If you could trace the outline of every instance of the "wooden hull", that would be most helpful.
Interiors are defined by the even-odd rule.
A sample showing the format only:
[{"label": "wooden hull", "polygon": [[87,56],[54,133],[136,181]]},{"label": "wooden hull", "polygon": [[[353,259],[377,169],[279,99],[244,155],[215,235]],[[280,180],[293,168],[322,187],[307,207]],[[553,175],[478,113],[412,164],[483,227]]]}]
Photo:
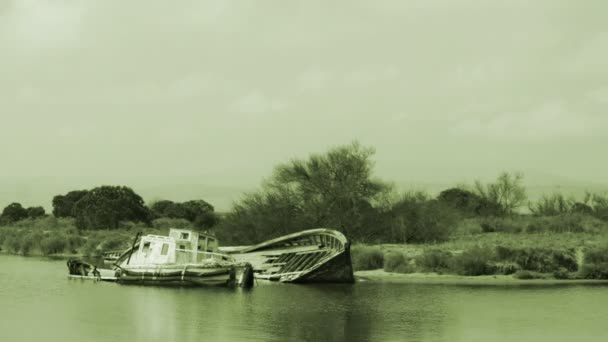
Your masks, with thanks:
[{"label": "wooden hull", "polygon": [[229,266],[207,267],[196,265],[164,265],[161,267],[124,267],[119,270],[117,280],[121,284],[151,285],[160,286],[225,286],[229,287],[244,286],[253,282],[246,277],[253,278],[251,266],[247,265],[241,266]]},{"label": "wooden hull", "polygon": [[229,248],[224,250],[230,253],[235,259],[252,264],[256,278],[282,282],[305,283],[353,283],[354,279],[350,251],[350,243],[343,234],[334,230],[326,229],[312,229],[270,240],[254,246],[239,248]]},{"label": "wooden hull", "polygon": [[121,284],[151,285],[160,286],[208,286],[249,287],[253,286],[253,270],[250,264],[222,263],[188,264],[184,265],[146,265],[117,267],[117,270],[98,269],[91,264],[78,260],[69,260],[68,265],[69,273],[68,278],[85,280],[117,282]]}]

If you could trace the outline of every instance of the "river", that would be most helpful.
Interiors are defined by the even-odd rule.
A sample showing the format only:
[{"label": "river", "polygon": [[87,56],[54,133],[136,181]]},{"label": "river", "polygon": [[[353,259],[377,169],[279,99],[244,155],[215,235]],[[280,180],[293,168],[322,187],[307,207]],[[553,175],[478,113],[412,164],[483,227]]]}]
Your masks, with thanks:
[{"label": "river", "polygon": [[352,285],[307,285],[260,283],[252,290],[217,288],[174,288],[123,286],[114,283],[68,280],[65,261],[0,255],[0,341],[147,341],[332,341],[587,341],[608,341],[608,286],[475,286],[394,284],[363,282]]}]

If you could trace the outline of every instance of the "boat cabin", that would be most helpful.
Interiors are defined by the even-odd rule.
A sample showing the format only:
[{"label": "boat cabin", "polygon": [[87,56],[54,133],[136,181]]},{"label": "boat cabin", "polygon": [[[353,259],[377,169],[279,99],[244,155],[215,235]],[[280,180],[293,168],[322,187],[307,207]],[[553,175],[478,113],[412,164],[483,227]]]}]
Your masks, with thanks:
[{"label": "boat cabin", "polygon": [[152,235],[142,236],[130,258],[128,264],[133,265],[164,264],[180,264],[199,263],[206,259],[222,259],[223,255],[218,254],[218,240],[212,235],[205,233],[200,233],[189,230],[171,228],[168,236]]}]

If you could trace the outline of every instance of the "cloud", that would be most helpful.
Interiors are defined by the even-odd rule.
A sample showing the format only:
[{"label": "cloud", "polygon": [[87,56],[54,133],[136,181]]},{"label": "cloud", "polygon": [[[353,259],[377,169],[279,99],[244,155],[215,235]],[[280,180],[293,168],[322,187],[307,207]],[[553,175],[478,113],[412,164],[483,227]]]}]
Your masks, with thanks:
[{"label": "cloud", "polygon": [[80,2],[20,0],[13,1],[4,14],[0,23],[0,32],[2,40],[19,49],[31,49],[38,50],[65,46],[78,41],[84,16],[87,10]]},{"label": "cloud", "polygon": [[457,135],[491,140],[516,141],[527,141],[550,140],[573,137],[581,137],[589,134],[590,124],[583,115],[578,116],[568,112],[565,105],[560,103],[547,103],[532,109],[522,112],[505,113],[486,118],[466,119],[455,126],[451,131]]},{"label": "cloud", "polygon": [[236,100],[230,107],[230,111],[256,117],[265,116],[282,111],[286,108],[285,102],[279,99],[269,97],[258,90],[254,90]]}]

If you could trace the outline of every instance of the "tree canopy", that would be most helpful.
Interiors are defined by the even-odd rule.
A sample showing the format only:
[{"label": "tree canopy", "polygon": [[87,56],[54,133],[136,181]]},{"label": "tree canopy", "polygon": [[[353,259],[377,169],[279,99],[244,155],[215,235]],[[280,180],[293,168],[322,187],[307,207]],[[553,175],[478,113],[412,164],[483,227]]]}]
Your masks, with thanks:
[{"label": "tree canopy", "polygon": [[239,229],[243,233],[236,238],[250,242],[256,241],[281,233],[286,233],[312,227],[329,227],[337,229],[355,239],[366,234],[366,230],[371,229],[369,219],[374,210],[374,206],[383,193],[389,190],[391,186],[372,178],[373,163],[371,157],[374,153],[373,148],[362,147],[359,143],[355,142],[348,145],[336,147],[323,154],[313,154],[307,159],[295,159],[276,168],[271,178],[263,184],[260,191],[246,195],[241,201],[235,204],[234,209],[223,221],[222,227],[225,233]]},{"label": "tree canopy", "polygon": [[68,192],[66,195],[60,195],[54,196],[52,201],[53,209],[53,215],[56,217],[75,217],[73,210],[75,204],[88,193],[88,190],[76,190]]},{"label": "tree canopy", "polygon": [[13,202],[4,208],[0,217],[2,221],[9,222],[15,222],[24,219],[28,217],[28,212],[21,204],[17,202]]},{"label": "tree canopy", "polygon": [[154,218],[163,218],[184,219],[189,221],[199,228],[211,228],[218,222],[218,218],[214,211],[214,206],[203,200],[192,200],[181,203],[168,200],[160,200],[151,204],[150,209]]},{"label": "tree canopy", "polygon": [[75,203],[73,208],[72,213],[76,218],[76,224],[78,228],[106,229],[116,229],[121,221],[143,222],[149,224],[151,220],[151,215],[142,198],[130,188],[125,186],[100,186],[89,191],[82,198]]}]

